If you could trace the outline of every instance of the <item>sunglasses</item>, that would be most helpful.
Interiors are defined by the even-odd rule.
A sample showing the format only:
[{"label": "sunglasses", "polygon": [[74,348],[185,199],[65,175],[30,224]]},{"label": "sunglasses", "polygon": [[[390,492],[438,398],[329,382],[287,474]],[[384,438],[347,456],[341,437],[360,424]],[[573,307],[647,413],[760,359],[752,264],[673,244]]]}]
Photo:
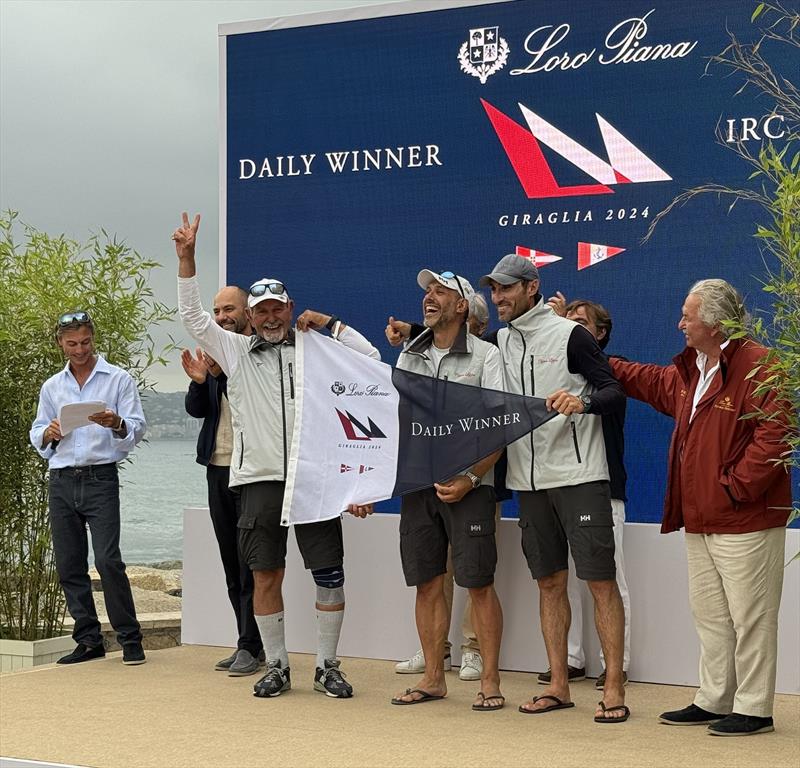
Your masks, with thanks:
[{"label": "sunglasses", "polygon": [[274,295],[280,295],[287,293],[285,285],[277,281],[265,283],[259,282],[254,284],[250,287],[249,292],[251,296],[258,297],[262,296],[269,292]]},{"label": "sunglasses", "polygon": [[442,278],[449,279],[453,279],[457,282],[458,289],[462,297],[462,298],[466,298],[464,290],[462,285],[458,277],[455,273],[450,270],[446,270],[439,273]]},{"label": "sunglasses", "polygon": [[76,311],[62,314],[58,319],[58,327],[67,327],[73,325],[77,325],[88,324],[92,322],[88,313],[84,311]]}]

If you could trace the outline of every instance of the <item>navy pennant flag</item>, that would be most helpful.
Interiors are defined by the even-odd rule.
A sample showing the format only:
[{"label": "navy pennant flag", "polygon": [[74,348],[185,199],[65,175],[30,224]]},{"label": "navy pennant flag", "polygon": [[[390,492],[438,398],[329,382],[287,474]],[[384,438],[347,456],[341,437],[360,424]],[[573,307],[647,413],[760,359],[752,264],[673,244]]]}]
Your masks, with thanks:
[{"label": "navy pennant flag", "polygon": [[296,334],[296,396],[294,429],[289,459],[282,515],[282,525],[310,523],[335,518],[351,504],[367,504],[425,488],[461,473],[486,456],[521,438],[557,414],[546,410],[544,399],[484,389],[399,370],[361,354],[314,331]]}]

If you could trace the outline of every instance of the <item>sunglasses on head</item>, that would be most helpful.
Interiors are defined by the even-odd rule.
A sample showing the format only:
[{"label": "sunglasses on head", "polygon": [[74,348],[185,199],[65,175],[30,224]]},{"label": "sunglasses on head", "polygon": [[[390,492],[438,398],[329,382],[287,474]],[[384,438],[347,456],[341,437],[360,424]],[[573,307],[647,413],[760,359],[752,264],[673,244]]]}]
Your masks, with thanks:
[{"label": "sunglasses on head", "polygon": [[274,295],[280,295],[287,293],[285,285],[277,280],[272,282],[259,282],[252,285],[249,290],[250,295],[256,297],[262,296],[269,292]]},{"label": "sunglasses on head", "polygon": [[58,319],[58,326],[63,328],[73,325],[79,325],[91,323],[91,319],[88,313],[84,311],[74,311],[76,312],[63,313]]},{"label": "sunglasses on head", "polygon": [[449,279],[453,279],[457,282],[458,289],[462,297],[462,298],[466,298],[464,290],[462,285],[458,277],[454,272],[450,270],[446,270],[439,273],[442,278]]}]

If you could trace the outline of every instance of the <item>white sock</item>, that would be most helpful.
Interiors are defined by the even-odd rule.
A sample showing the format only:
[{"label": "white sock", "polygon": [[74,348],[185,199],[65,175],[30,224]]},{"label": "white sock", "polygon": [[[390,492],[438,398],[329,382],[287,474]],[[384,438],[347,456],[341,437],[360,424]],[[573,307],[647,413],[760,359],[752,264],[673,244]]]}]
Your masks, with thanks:
[{"label": "white sock", "polygon": [[335,660],[344,616],[344,609],[333,611],[322,611],[318,609],[316,612],[318,632],[318,649],[315,666],[323,669],[325,660]]},{"label": "white sock", "polygon": [[284,611],[268,615],[256,615],[255,617],[260,633],[266,656],[267,662],[279,660],[283,669],[289,666],[289,662],[285,643],[284,618]]}]

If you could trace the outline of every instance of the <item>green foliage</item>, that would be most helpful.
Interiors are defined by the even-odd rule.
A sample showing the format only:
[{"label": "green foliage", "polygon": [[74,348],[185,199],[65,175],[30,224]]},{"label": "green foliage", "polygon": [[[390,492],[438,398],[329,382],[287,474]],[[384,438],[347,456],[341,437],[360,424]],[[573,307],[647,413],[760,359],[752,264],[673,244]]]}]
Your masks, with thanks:
[{"label": "green foliage", "polygon": [[39,392],[43,382],[66,364],[55,340],[55,320],[61,312],[81,309],[89,312],[95,324],[96,347],[108,361],[130,371],[142,390],[151,386],[145,375],[152,365],[167,363],[157,350],[150,334],[153,327],[172,316],[173,310],[155,300],[147,278],[158,263],[146,259],[104,231],[81,244],[60,235],[54,237],[18,221],[17,212],[8,211],[0,215],[0,273],[5,281],[0,296],[0,422],[0,555],[0,637],[32,640],[61,633],[65,607],[55,568],[47,511],[47,465],[30,445],[28,434],[36,413]]},{"label": "green foliage", "polygon": [[[733,197],[730,209],[739,201],[752,202],[761,208],[762,218],[754,235],[765,257],[765,274],[761,277],[762,290],[770,296],[771,310],[756,316],[746,325],[728,326],[733,338],[752,337],[769,347],[769,353],[763,364],[748,374],[758,382],[755,394],[776,390],[780,406],[777,412],[748,414],[745,418],[783,419],[789,424],[788,448],[779,460],[788,468],[800,472],[800,270],[800,92],[792,82],[792,73],[775,72],[765,54],[770,45],[790,46],[795,61],[800,60],[800,13],[777,2],[759,2],[751,16],[761,24],[756,43],[743,43],[731,34],[729,45],[719,54],[710,58],[709,70],[720,66],[744,81],[736,94],[752,89],[772,113],[783,115],[786,134],[779,145],[765,141],[754,154],[743,141],[732,148],[752,169],[749,187],[737,189],[711,183],[685,191],[655,217],[645,239],[649,238],[660,220],[675,208],[702,194]],[[789,523],[800,517],[800,510],[794,508],[789,515]],[[731,146],[720,136],[720,143],[727,148]]]}]

